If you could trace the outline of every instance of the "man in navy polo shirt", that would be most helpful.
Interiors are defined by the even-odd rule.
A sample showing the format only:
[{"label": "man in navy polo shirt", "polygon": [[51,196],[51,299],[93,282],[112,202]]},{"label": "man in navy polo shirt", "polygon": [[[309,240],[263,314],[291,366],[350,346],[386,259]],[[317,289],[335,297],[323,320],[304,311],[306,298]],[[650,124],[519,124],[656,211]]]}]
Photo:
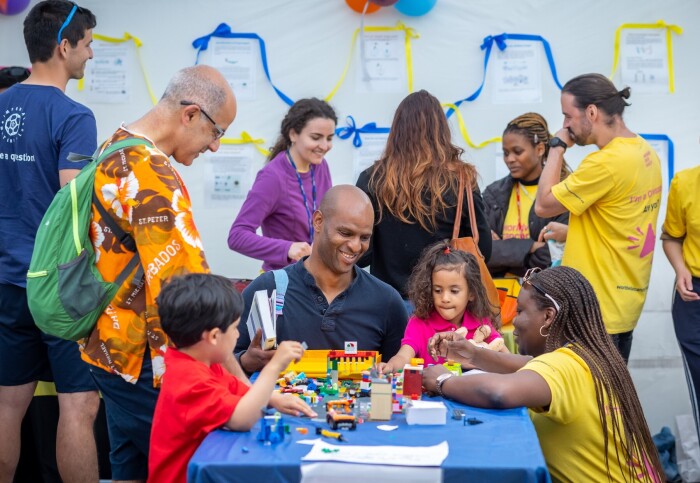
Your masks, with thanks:
[{"label": "man in navy polo shirt", "polygon": [[95,118],[89,109],[67,97],[64,92],[69,79],[82,79],[87,61],[92,58],[91,42],[96,20],[91,12],[65,0],[46,0],[35,5],[24,20],[24,36],[32,67],[30,78],[0,94],[0,429],[0,481],[12,481],[19,457],[21,421],[31,401],[38,381],[54,381],[58,395],[59,415],[56,449],[57,465],[63,481],[98,481],[98,471],[93,425],[99,404],[99,398],[87,364],[82,362],[77,343],[58,339],[41,333],[34,323],[26,302],[26,278],[37,229],[45,212],[59,188],[69,182],[85,164],[70,163],[66,158],[70,152],[90,155],[96,150],[97,138]]},{"label": "man in navy polo shirt", "polygon": [[[330,349],[343,350],[345,341],[356,341],[358,349],[379,351],[386,361],[398,352],[408,317],[403,300],[395,289],[356,266],[357,261],[368,249],[374,221],[374,215],[370,199],[359,189],[350,185],[339,185],[326,192],[318,211],[313,214],[314,240],[311,255],[285,268],[289,281],[284,300],[283,314],[277,318],[277,341],[292,340],[305,341],[309,349]],[[250,373],[260,370],[275,352],[261,350],[259,335],[251,343],[247,330],[242,330],[235,351],[243,369]],[[245,309],[240,320],[247,320],[253,296],[256,291],[266,289],[269,296],[276,285],[272,271],[256,278],[244,291]]]}]

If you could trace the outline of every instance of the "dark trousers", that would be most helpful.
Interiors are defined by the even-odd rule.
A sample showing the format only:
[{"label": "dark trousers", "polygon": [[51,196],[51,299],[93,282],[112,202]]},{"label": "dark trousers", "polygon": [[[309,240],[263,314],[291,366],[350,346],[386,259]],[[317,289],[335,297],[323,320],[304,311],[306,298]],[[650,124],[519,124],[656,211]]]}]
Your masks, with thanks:
[{"label": "dark trousers", "polygon": [[[684,302],[677,292],[674,298],[672,313],[676,335],[683,356],[685,373],[688,386],[692,409],[699,437],[700,437],[700,415],[698,406],[697,393],[700,388],[700,301]],[[700,278],[693,277],[693,291],[700,294]]]},{"label": "dark trousers", "polygon": [[615,334],[611,334],[612,342],[614,344],[627,365],[629,357],[631,350],[633,335],[633,331],[626,332]]}]

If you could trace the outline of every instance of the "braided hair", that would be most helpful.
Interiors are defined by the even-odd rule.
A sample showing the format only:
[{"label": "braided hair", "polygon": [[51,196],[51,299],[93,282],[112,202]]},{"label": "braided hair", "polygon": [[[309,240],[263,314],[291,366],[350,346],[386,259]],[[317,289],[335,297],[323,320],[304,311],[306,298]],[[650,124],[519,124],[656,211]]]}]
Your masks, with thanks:
[{"label": "braided hair", "polygon": [[[664,473],[633,383],[625,363],[605,329],[598,300],[592,287],[582,274],[573,268],[560,266],[544,270],[532,276],[528,281],[551,296],[561,306],[549,328],[545,352],[551,352],[566,345],[584,361],[590,369],[594,383],[601,428],[611,428],[613,440],[618,442],[615,447],[618,465],[626,470],[630,480],[637,481],[636,469],[626,462],[636,461],[643,467],[652,467],[660,478]],[[533,290],[529,292],[540,311],[555,305],[537,290]],[[603,436],[607,473],[611,480],[608,452],[609,439],[608,431],[603,429]],[[618,407],[618,417],[610,417],[609,407]],[[644,480],[658,481],[655,477],[644,472]]]},{"label": "braided hair", "polygon": [[[527,139],[533,147],[542,142],[544,146],[544,153],[542,161],[543,166],[548,156],[549,150],[549,142],[551,138],[546,120],[539,113],[530,112],[521,115],[509,122],[503,133],[504,136],[510,133],[518,134]],[[564,159],[561,170],[560,180],[564,180],[571,172],[571,170]]]},{"label": "braided hair", "polygon": [[500,329],[500,318],[494,318],[486,290],[481,279],[480,267],[475,256],[469,253],[451,247],[448,239],[436,243],[426,248],[414,268],[407,284],[407,291],[410,299],[415,305],[415,314],[418,318],[426,319],[435,311],[432,276],[435,271],[442,270],[450,270],[459,272],[465,279],[469,292],[474,295],[473,299],[467,303],[466,311],[478,320],[489,319],[497,330]]}]

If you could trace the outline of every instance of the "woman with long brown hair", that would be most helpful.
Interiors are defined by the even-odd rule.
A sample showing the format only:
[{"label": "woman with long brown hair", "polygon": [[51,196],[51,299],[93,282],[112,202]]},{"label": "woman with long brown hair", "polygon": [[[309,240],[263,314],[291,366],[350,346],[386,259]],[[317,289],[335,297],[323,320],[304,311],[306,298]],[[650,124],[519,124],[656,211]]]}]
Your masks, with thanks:
[{"label": "woman with long brown hair", "polygon": [[[438,241],[451,238],[455,220],[460,171],[469,177],[473,194],[474,208],[479,235],[479,248],[487,260],[491,252],[491,236],[484,212],[484,207],[476,181],[477,174],[474,166],[461,160],[463,150],[452,143],[449,125],[438,100],[424,89],[406,97],[399,105],[394,116],[386,147],[382,157],[360,175],[356,185],[369,195],[375,210],[375,224],[370,249],[360,261],[361,266],[369,265],[372,274],[397,289],[406,300],[407,280],[423,249]],[[459,237],[472,236],[467,203],[465,195]]]}]

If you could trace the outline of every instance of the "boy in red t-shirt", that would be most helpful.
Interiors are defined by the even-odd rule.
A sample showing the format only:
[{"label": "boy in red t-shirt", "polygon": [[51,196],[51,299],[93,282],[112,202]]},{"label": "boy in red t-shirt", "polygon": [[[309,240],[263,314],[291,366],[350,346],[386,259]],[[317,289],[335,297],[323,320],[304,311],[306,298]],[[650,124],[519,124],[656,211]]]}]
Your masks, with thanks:
[{"label": "boy in red t-shirt", "polygon": [[[279,373],[293,360],[299,360],[304,352],[300,343],[291,341],[282,342],[253,385],[249,383],[235,361],[233,351],[239,335],[238,327],[243,307],[243,299],[228,279],[216,275],[195,273],[172,279],[162,290],[157,299],[161,326],[176,348],[169,348],[165,354],[166,371],[156,406],[151,433],[149,463],[149,482],[185,482],[188,462],[204,438],[214,430],[223,427],[236,431],[248,431],[261,418],[261,411],[269,402]],[[285,404],[274,404],[284,411],[295,414],[303,413],[312,417],[317,415],[299,398],[289,398]],[[240,377],[235,377],[224,367],[224,363]]]}]

